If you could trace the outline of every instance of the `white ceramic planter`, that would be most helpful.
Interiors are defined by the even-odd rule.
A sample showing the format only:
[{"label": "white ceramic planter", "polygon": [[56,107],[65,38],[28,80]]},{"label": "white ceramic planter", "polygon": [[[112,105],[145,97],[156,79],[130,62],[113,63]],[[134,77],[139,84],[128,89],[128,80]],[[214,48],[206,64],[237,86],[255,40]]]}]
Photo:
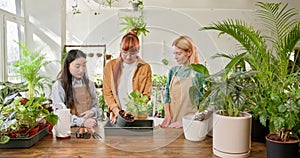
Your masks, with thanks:
[{"label": "white ceramic planter", "polygon": [[201,141],[205,139],[207,134],[209,130],[209,125],[210,119],[205,120],[201,121],[193,120],[194,115],[187,115],[182,118],[183,129],[185,138],[188,140],[193,141]]},{"label": "white ceramic planter", "polygon": [[249,157],[250,153],[251,143],[251,131],[252,115],[248,113],[242,113],[243,117],[232,117],[220,115],[218,110],[213,116],[213,153],[218,156],[221,157],[226,158],[224,157],[236,158]]}]

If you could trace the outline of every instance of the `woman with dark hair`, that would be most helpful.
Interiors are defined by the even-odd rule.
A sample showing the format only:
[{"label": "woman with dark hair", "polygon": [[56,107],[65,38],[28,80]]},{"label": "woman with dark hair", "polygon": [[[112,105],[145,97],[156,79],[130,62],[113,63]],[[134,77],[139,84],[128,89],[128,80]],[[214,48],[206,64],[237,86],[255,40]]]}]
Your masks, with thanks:
[{"label": "woman with dark hair", "polygon": [[129,32],[122,37],[121,44],[120,56],[119,57],[108,62],[105,67],[103,83],[103,94],[106,102],[109,108],[109,112],[112,112],[112,118],[111,116],[112,123],[116,123],[116,118],[120,110],[126,111],[126,103],[124,98],[128,98],[128,94],[134,91],[138,90],[144,95],[148,96],[149,100],[150,100],[151,91],[152,87],[152,81],[151,79],[152,73],[150,65],[140,58],[138,55],[140,49],[139,40],[138,36],[132,32]]},{"label": "woman with dark hair", "polygon": [[[190,37],[186,36],[180,36],[172,42],[172,46],[174,58],[178,65],[171,68],[168,74],[167,78],[166,89],[164,95],[164,103],[165,117],[163,121],[160,126],[163,127],[178,128],[182,128],[182,117],[186,115],[193,114],[197,113],[197,109],[192,106],[189,95],[189,88],[193,85],[204,86],[204,75],[192,70],[189,66],[191,64],[199,64],[199,59],[197,49],[193,41]],[[199,96],[199,100],[203,97]]]},{"label": "woman with dark hair", "polygon": [[[86,55],[81,50],[73,49],[68,52],[64,60],[63,67],[57,76],[57,80],[54,84],[52,88],[52,96],[53,104],[57,106],[62,103],[66,105],[70,109],[71,115],[71,126],[79,126],[84,125],[85,127],[92,128],[97,125],[97,119],[99,115],[99,105],[97,91],[96,91],[94,83],[88,79],[87,75],[86,66]],[[63,107],[55,107],[59,109]]]}]

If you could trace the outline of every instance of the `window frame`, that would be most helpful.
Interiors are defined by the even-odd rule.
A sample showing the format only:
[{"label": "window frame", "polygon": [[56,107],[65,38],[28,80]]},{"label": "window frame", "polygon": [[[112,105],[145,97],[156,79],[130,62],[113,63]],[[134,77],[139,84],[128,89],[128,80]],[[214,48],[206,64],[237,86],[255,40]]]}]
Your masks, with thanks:
[{"label": "window frame", "polygon": [[[8,21],[11,22],[15,23],[18,25],[22,25],[24,30],[23,38],[20,39],[20,41],[25,42],[26,36],[26,27],[25,18],[12,13],[8,12],[4,10],[0,9],[0,27],[1,25],[0,34],[0,65],[0,81],[3,82],[8,81],[8,56],[7,39],[7,25]],[[22,49],[20,48],[19,48],[20,50]]]}]

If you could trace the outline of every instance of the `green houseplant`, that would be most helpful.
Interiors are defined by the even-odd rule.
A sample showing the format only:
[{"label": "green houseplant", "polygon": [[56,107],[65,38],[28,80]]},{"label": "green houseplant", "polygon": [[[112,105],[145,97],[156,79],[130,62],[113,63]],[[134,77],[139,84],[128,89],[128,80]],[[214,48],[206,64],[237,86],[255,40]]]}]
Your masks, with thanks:
[{"label": "green houseplant", "polygon": [[0,84],[2,87],[0,91],[1,93],[1,103],[0,101],[1,109],[1,113],[0,117],[1,117],[0,123],[1,131],[0,136],[1,134],[1,139],[0,144],[4,144],[8,142],[10,138],[29,137],[34,135],[33,130],[35,128],[40,124],[45,126],[45,121],[47,121],[54,125],[57,123],[58,117],[52,112],[52,108],[51,106],[52,102],[44,96],[37,97],[33,97],[29,99],[22,97],[21,92],[27,92],[27,85],[23,83],[15,83],[5,82]]},{"label": "green houseplant", "polygon": [[[272,139],[278,141],[278,143],[283,142],[295,141],[295,133],[299,133],[299,111],[299,88],[297,87],[299,84],[299,71],[295,63],[290,60],[290,56],[300,39],[300,22],[297,18],[298,12],[293,8],[289,9],[287,4],[277,3],[266,3],[258,2],[257,5],[259,8],[256,15],[262,20],[260,21],[264,26],[264,30],[255,30],[252,25],[248,25],[245,21],[228,19],[220,22],[214,23],[210,26],[201,28],[201,30],[216,30],[220,31],[220,35],[226,34],[234,38],[241,46],[241,50],[245,52],[244,60],[249,63],[251,69],[259,71],[255,77],[256,90],[253,94],[256,106],[249,106],[254,116],[255,117],[259,118],[261,123],[266,126],[266,122],[269,121],[269,126],[270,133],[276,133],[276,136],[272,135]],[[276,152],[280,150],[274,150],[270,152],[268,150],[268,155],[275,153],[276,156],[281,154]],[[297,147],[300,139],[296,139],[296,145]],[[297,148],[293,152],[296,156],[297,152]],[[283,155],[287,156],[286,153],[281,155]]]},{"label": "green houseplant", "polygon": [[144,7],[143,0],[131,0],[127,1],[132,5],[134,11],[142,10]]},{"label": "green houseplant", "polygon": [[18,42],[19,46],[21,46],[22,50],[21,55],[21,59],[15,62],[13,65],[16,68],[16,72],[21,78],[27,82],[28,86],[28,91],[26,95],[27,99],[32,97],[36,94],[38,94],[39,90],[43,91],[45,86],[51,87],[50,81],[47,77],[40,74],[40,70],[44,68],[52,61],[46,61],[45,58],[45,54],[42,54],[38,52],[31,52],[28,48],[24,43]]},{"label": "green houseplant", "polygon": [[144,22],[143,16],[136,17],[128,16],[124,16],[126,17],[122,17],[122,21],[121,21],[120,25],[124,27],[119,31],[123,32],[127,32],[126,33],[130,31],[132,31],[136,33],[137,35],[138,36],[142,34],[143,34],[145,37],[148,32],[149,34],[149,31],[146,26],[148,25]]},{"label": "green houseplant", "polygon": [[[258,72],[252,71],[234,71],[234,66],[246,55],[244,53],[237,56],[230,61],[223,70],[215,74],[209,75],[205,78],[206,85],[204,90],[199,89],[198,87],[192,86],[190,89],[190,94],[191,102],[199,108],[199,113],[208,108],[216,110],[213,114],[213,150],[214,154],[221,157],[232,156],[236,156],[245,157],[249,156],[251,143],[250,144],[251,134],[251,115],[245,111],[248,104],[254,104],[250,97],[251,92],[254,88],[251,78]],[[203,65],[193,64],[191,66],[193,70],[203,73]],[[198,93],[202,93],[203,99],[200,101],[193,96]],[[203,120],[206,116],[200,115],[200,120]]]},{"label": "green houseplant", "polygon": [[133,117],[137,120],[146,119],[148,115],[148,106],[147,101],[148,103],[148,97],[143,95],[142,93],[137,90],[132,92],[127,96],[129,97],[124,99],[126,99],[126,103],[125,106],[127,106],[127,111],[131,112],[129,113],[135,116]]}]

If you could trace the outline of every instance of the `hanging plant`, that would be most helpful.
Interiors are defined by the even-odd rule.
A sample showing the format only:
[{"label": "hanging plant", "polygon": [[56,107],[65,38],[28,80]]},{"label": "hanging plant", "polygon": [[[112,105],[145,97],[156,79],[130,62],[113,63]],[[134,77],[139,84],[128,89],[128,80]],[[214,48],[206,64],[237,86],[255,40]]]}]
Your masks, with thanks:
[{"label": "hanging plant", "polygon": [[136,32],[137,36],[140,36],[138,35],[143,34],[145,37],[146,35],[149,31],[146,27],[147,25],[144,21],[142,16],[136,17],[126,16],[122,18],[123,21],[119,24],[125,26],[119,31],[123,32],[127,32],[132,31]]},{"label": "hanging plant", "polygon": [[74,3],[76,4],[72,5],[72,11],[73,15],[78,14],[80,14],[81,13],[78,7],[78,0],[74,0]]}]

